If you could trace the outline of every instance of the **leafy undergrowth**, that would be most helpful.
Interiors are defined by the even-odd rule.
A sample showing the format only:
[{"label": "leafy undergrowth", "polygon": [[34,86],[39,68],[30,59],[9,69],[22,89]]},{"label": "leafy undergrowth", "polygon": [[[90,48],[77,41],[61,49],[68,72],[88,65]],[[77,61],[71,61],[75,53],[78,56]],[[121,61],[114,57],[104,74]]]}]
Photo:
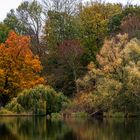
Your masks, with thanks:
[{"label": "leafy undergrowth", "polygon": [[0,115],[14,115],[14,113],[4,108],[0,109]]}]

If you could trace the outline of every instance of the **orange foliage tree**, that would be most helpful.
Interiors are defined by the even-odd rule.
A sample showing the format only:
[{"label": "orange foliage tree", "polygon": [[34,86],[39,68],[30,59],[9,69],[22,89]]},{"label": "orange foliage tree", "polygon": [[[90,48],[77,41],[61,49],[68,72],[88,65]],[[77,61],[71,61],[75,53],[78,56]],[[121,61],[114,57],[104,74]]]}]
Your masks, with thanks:
[{"label": "orange foliage tree", "polygon": [[19,91],[23,89],[32,87],[38,84],[40,84],[44,82],[44,80],[43,78],[39,76],[39,72],[41,71],[42,67],[38,57],[33,55],[33,54],[30,49],[30,38],[26,36],[23,36],[19,35],[14,32],[10,32],[8,37],[5,43],[4,44],[0,44],[0,93],[3,94],[9,95],[13,97]]}]

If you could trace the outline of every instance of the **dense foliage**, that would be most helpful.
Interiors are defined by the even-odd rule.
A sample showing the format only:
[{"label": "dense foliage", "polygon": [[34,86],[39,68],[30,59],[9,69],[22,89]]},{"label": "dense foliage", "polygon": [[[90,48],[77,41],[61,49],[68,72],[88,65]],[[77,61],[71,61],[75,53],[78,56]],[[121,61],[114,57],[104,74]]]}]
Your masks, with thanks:
[{"label": "dense foliage", "polygon": [[[109,3],[98,1],[92,1],[87,3],[83,3],[78,0],[45,0],[39,1],[35,0],[33,1],[23,1],[16,10],[11,10],[7,15],[3,22],[0,23],[0,106],[6,106],[7,111],[12,111],[17,113],[26,112],[35,114],[44,113],[46,114],[57,113],[61,111],[64,113],[77,112],[85,112],[92,115],[97,112],[122,112],[127,116],[131,113],[140,112],[140,36],[140,14],[140,5],[128,5],[124,6],[117,3]],[[65,110],[62,104],[68,104],[68,97],[71,101]],[[44,86],[36,86],[40,84],[44,84]]]},{"label": "dense foliage", "polygon": [[[110,39],[112,40],[106,40],[99,54],[98,56],[97,54],[97,59],[99,63],[99,67],[96,67],[94,63],[89,64],[89,71],[87,75],[82,79],[78,81],[80,83],[81,87],[91,92],[95,91],[94,92],[92,97],[97,99],[92,103],[100,102],[100,108],[98,109],[107,110],[105,109],[113,110],[126,113],[130,112],[134,112],[139,110],[140,94],[140,73],[139,69],[140,55],[140,43],[137,39],[133,39],[129,41],[128,42],[128,37],[126,34],[122,36],[120,35],[119,35],[115,38]],[[96,84],[92,85],[94,84],[90,81],[96,81]]]},{"label": "dense foliage", "polygon": [[22,113],[39,114],[46,114],[46,115],[57,112],[61,111],[62,108],[67,106],[67,105],[69,101],[62,93],[56,93],[56,91],[50,87],[46,86],[46,87],[42,85],[37,86],[37,87],[22,91],[16,98],[12,98],[14,99],[9,103],[6,105],[6,109],[7,109],[14,112],[15,113]]},{"label": "dense foliage", "polygon": [[42,67],[38,57],[33,54],[30,49],[30,42],[28,37],[19,35],[14,32],[10,32],[7,39],[4,43],[0,45],[0,91],[2,94],[7,96],[7,98],[16,96],[17,93],[22,90],[26,88],[29,88],[42,83],[44,82],[44,79],[37,74],[41,71]]}]

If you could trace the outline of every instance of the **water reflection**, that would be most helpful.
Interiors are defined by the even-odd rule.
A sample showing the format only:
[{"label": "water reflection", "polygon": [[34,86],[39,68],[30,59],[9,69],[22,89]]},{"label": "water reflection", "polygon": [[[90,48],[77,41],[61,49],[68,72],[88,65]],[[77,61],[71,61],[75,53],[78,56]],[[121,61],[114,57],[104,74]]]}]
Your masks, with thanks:
[{"label": "water reflection", "polygon": [[55,121],[48,121],[45,117],[35,118],[28,117],[16,118],[7,118],[1,117],[0,120],[0,140],[140,140],[140,120],[138,119],[132,119],[126,120],[122,119],[96,120],[75,120]]}]

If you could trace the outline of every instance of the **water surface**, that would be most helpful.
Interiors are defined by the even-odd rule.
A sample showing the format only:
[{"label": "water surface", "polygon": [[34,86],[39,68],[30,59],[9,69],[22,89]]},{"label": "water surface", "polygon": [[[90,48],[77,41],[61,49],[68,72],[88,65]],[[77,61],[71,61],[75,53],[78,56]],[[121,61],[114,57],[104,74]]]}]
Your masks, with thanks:
[{"label": "water surface", "polygon": [[74,119],[62,121],[49,121],[44,117],[33,118],[31,117],[23,117],[19,118],[15,117],[0,117],[0,140],[140,140],[140,119],[112,119],[106,120],[108,119],[100,120],[74,120]]}]

